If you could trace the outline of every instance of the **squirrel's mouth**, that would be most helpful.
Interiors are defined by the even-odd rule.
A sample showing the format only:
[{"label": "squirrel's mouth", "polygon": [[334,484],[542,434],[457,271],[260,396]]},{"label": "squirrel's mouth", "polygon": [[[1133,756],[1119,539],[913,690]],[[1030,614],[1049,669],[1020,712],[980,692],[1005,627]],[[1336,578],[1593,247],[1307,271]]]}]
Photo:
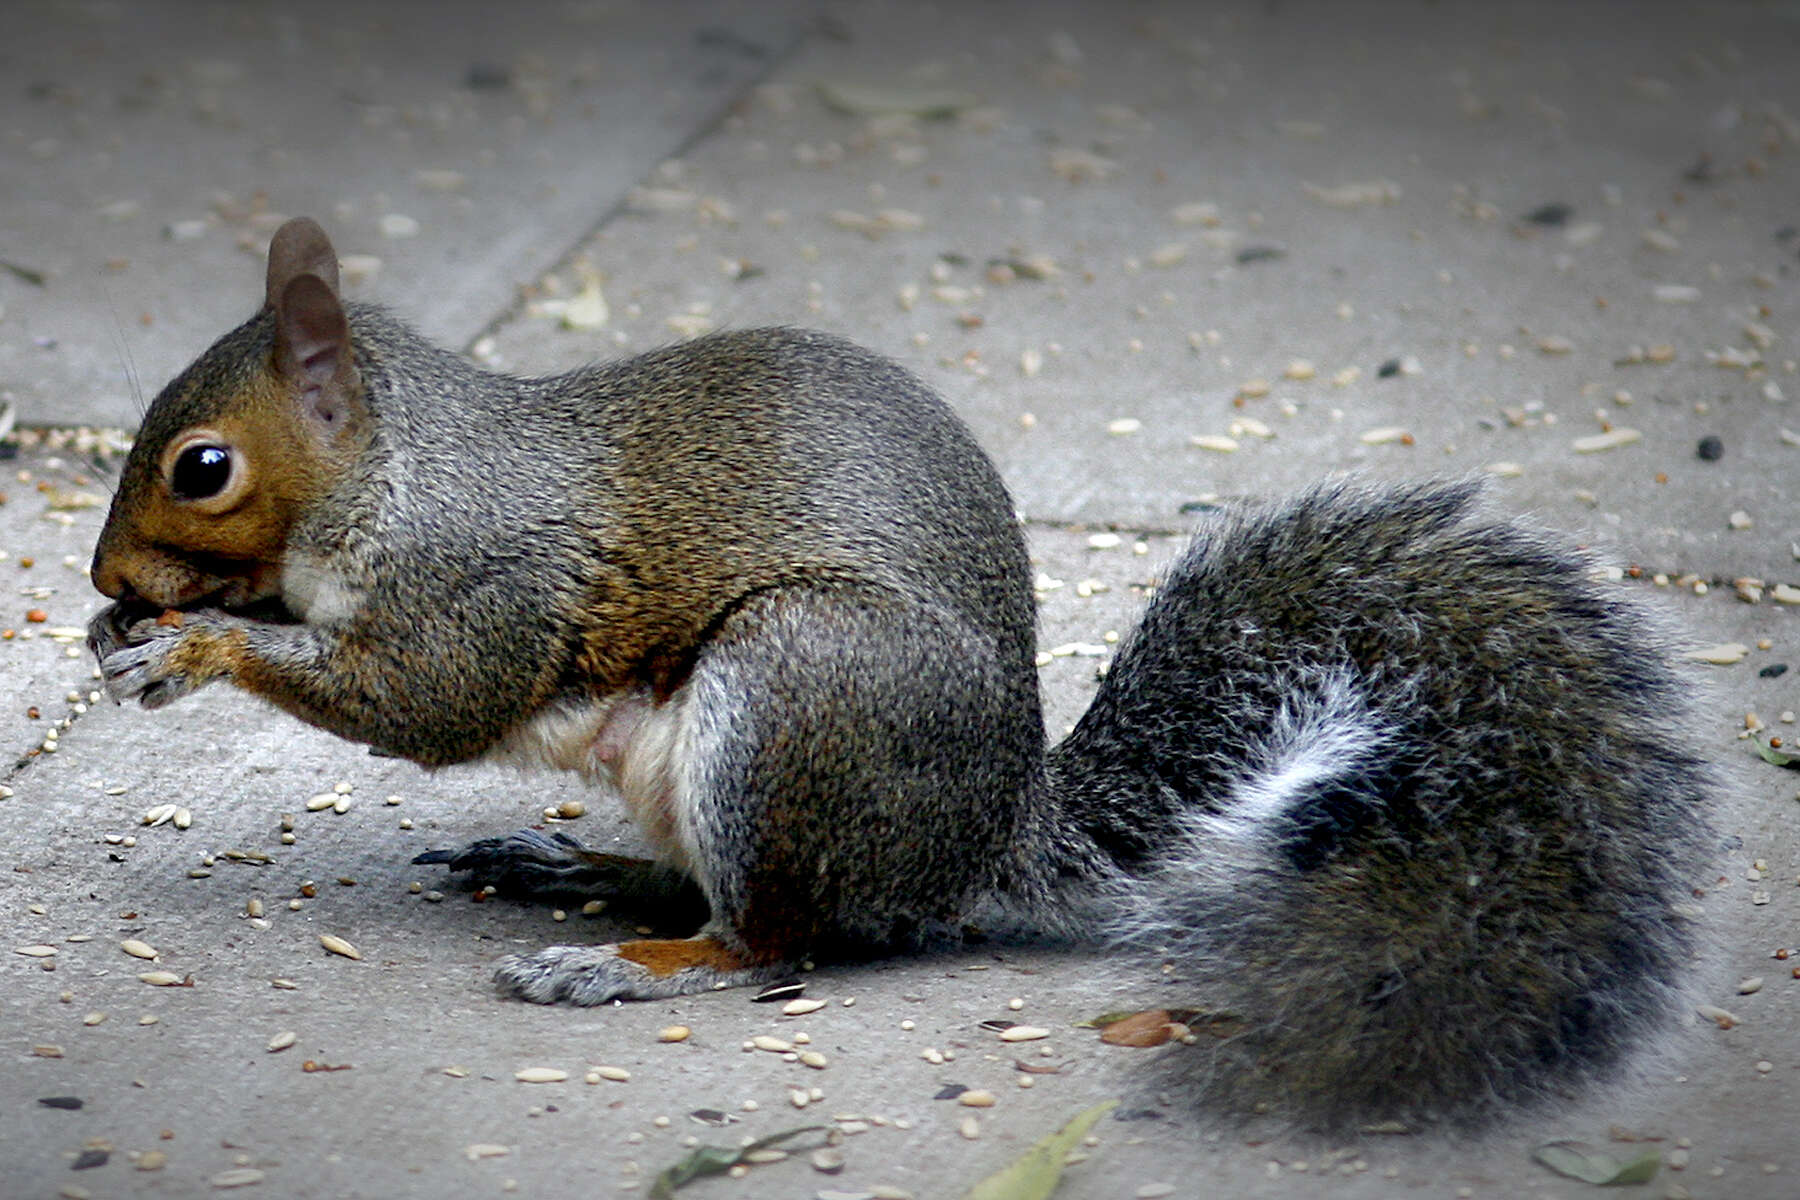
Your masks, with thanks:
[{"label": "squirrel's mouth", "polygon": [[186,612],[204,609],[214,609],[261,622],[276,624],[298,624],[301,620],[277,597],[265,597],[234,603],[230,592],[235,589],[228,587],[173,606],[157,604],[134,593],[130,593],[116,600],[113,605],[115,623],[123,629],[141,620],[158,619],[172,612]]}]

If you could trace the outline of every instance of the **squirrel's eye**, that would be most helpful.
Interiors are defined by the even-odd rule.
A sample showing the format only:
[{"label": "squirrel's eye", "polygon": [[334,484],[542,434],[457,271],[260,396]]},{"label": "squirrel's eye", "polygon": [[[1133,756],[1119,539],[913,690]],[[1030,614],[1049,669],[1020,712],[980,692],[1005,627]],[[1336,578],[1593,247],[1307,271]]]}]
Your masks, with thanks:
[{"label": "squirrel's eye", "polygon": [[186,500],[199,500],[216,496],[225,488],[231,477],[232,469],[231,452],[224,447],[208,444],[199,444],[182,451],[175,459],[170,472],[170,489],[176,498]]}]

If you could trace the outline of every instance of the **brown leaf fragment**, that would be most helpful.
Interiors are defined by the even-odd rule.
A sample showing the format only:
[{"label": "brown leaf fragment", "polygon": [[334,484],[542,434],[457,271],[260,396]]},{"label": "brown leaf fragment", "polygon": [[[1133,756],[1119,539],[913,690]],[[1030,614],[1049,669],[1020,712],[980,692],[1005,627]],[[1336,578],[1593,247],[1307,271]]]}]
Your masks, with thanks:
[{"label": "brown leaf fragment", "polygon": [[1175,1025],[1168,1010],[1159,1009],[1140,1012],[1112,1022],[1102,1028],[1100,1039],[1105,1044],[1138,1047],[1152,1047],[1165,1044],[1173,1038]]}]

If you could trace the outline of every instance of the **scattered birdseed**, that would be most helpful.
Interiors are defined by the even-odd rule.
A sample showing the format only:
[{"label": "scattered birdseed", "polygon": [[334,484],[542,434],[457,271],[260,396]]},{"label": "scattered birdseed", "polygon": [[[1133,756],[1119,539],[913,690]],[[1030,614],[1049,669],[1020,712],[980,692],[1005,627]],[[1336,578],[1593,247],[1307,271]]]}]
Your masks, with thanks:
[{"label": "scattered birdseed", "polygon": [[184,977],[176,973],[164,970],[141,973],[138,977],[142,982],[153,986],[168,987],[183,985]]},{"label": "scattered birdseed", "polygon": [[1741,981],[1737,987],[1738,993],[1742,995],[1754,994],[1762,989],[1764,982],[1763,978],[1759,976],[1747,978]]},{"label": "scattered birdseed", "polygon": [[975,1089],[970,1089],[962,1092],[957,1098],[959,1104],[966,1107],[979,1107],[984,1108],[993,1107],[997,1102],[997,1097],[990,1091]]},{"label": "scattered birdseed", "polygon": [[361,960],[363,956],[360,950],[346,940],[331,934],[320,934],[319,939],[321,946],[330,953],[354,960]]},{"label": "scattered birdseed", "polygon": [[1219,435],[1190,435],[1189,444],[1198,448],[1220,453],[1233,453],[1239,449],[1239,443],[1235,438]]},{"label": "scattered birdseed", "polygon": [[577,799],[568,799],[558,804],[555,811],[557,816],[565,820],[572,820],[582,817],[586,812],[585,803]]},{"label": "scattered birdseed", "polygon": [[776,1053],[790,1053],[794,1048],[790,1041],[766,1035],[758,1035],[750,1039],[750,1045],[759,1050]]},{"label": "scattered birdseed", "polygon": [[1681,658],[1716,665],[1730,665],[1741,661],[1749,652],[1749,647],[1741,643],[1732,642],[1694,649],[1681,654]]},{"label": "scattered birdseed", "polygon": [[799,1054],[799,1061],[804,1065],[813,1069],[824,1070],[828,1065],[828,1060],[825,1055],[817,1051],[808,1050]]},{"label": "scattered birdseed", "polygon": [[209,1182],[215,1189],[228,1189],[259,1184],[265,1177],[265,1173],[260,1169],[249,1167],[238,1167],[214,1175]]},{"label": "scattered birdseed", "polygon": [[1133,434],[1141,430],[1142,424],[1139,418],[1123,417],[1108,422],[1107,431],[1110,435],[1120,436]]},{"label": "scattered birdseed", "polygon": [[474,1143],[465,1147],[464,1152],[466,1158],[471,1161],[476,1161],[487,1158],[507,1156],[512,1152],[509,1146],[489,1143]]},{"label": "scattered birdseed", "polygon": [[270,1053],[277,1053],[293,1046],[297,1041],[297,1034],[293,1031],[285,1031],[275,1036],[267,1043],[266,1050]]},{"label": "scattered birdseed", "polygon": [[1413,436],[1405,427],[1397,426],[1372,428],[1359,435],[1359,441],[1368,445],[1377,445],[1397,443],[1410,445],[1414,441]]},{"label": "scattered birdseed", "polygon": [[515,1071],[515,1079],[524,1083],[545,1083],[564,1082],[568,1077],[568,1073],[564,1070],[556,1068],[540,1067],[531,1067]]},{"label": "scattered birdseed", "polygon": [[1728,1030],[1742,1023],[1737,1016],[1724,1009],[1708,1004],[1702,1004],[1695,1007],[1699,1015],[1714,1022],[1721,1030]]},{"label": "scattered birdseed", "polygon": [[27,957],[42,958],[50,958],[58,953],[57,947],[41,944],[14,947],[14,953]]},{"label": "scattered birdseed", "polygon": [[690,1028],[682,1025],[671,1025],[660,1030],[658,1034],[658,1041],[665,1043],[678,1043],[687,1040],[691,1033]]},{"label": "scattered birdseed", "polygon": [[589,1073],[599,1078],[614,1082],[628,1082],[631,1077],[629,1071],[623,1068],[612,1066],[597,1066]]},{"label": "scattered birdseed", "polygon": [[1013,1025],[999,1033],[1000,1040],[1007,1042],[1018,1042],[1043,1039],[1050,1036],[1051,1031],[1047,1028],[1028,1025]]},{"label": "scattered birdseed", "polygon": [[974,1115],[968,1115],[959,1125],[959,1133],[965,1140],[977,1140],[980,1135],[980,1124]]},{"label": "scattered birdseed", "polygon": [[132,957],[148,960],[155,960],[159,953],[156,949],[147,943],[137,939],[126,939],[120,942],[120,949]]},{"label": "scattered birdseed", "polygon": [[175,804],[159,804],[145,811],[141,818],[141,823],[148,826],[154,826],[159,825],[172,819],[177,809]]},{"label": "scattered birdseed", "polygon": [[317,812],[334,807],[339,798],[335,793],[323,793],[310,797],[305,803],[306,812]]},{"label": "scattered birdseed", "polygon": [[803,998],[789,1001],[782,1008],[783,1014],[789,1016],[798,1016],[814,1012],[825,1007],[827,1002],[817,999],[807,999]]},{"label": "scattered birdseed", "polygon": [[1571,442],[1571,448],[1575,453],[1588,454],[1609,450],[1633,444],[1641,440],[1642,435],[1640,431],[1626,427],[1620,427],[1601,433],[1578,438]]}]

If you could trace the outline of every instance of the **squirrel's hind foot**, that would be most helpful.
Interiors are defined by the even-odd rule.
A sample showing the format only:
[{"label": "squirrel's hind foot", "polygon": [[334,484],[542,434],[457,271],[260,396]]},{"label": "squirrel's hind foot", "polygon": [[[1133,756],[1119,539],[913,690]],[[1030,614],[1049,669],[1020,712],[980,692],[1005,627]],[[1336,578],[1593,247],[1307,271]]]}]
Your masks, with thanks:
[{"label": "squirrel's hind foot", "polygon": [[795,965],[787,962],[757,963],[707,933],[686,939],[655,939],[603,945],[550,947],[528,955],[508,956],[496,969],[495,980],[503,994],[542,1004],[565,1002],[588,1007],[616,1000],[650,1000],[765,982],[794,973]]}]

